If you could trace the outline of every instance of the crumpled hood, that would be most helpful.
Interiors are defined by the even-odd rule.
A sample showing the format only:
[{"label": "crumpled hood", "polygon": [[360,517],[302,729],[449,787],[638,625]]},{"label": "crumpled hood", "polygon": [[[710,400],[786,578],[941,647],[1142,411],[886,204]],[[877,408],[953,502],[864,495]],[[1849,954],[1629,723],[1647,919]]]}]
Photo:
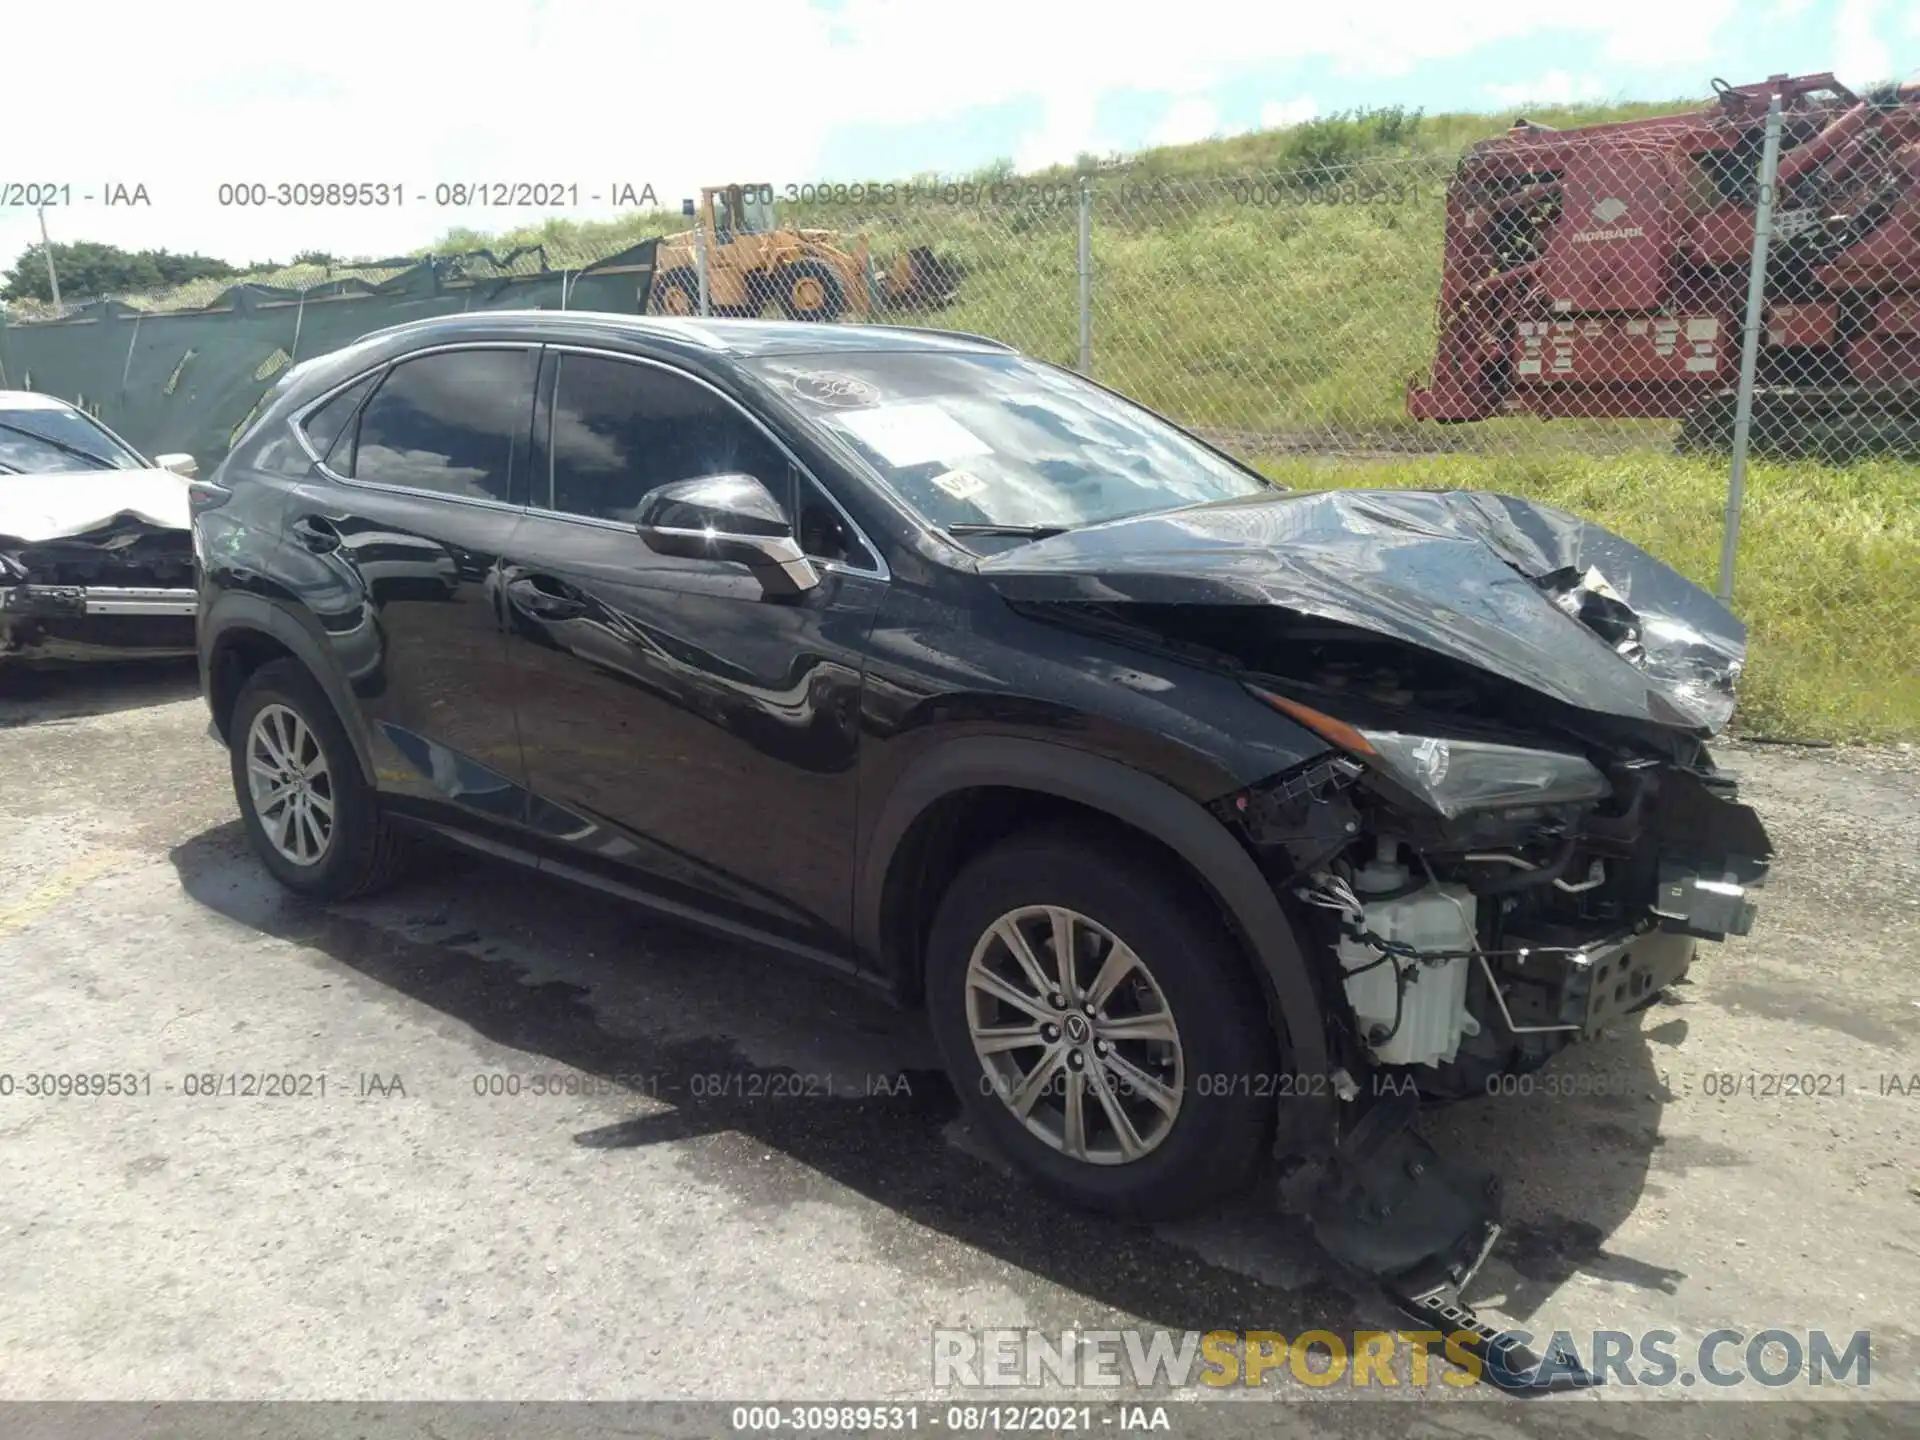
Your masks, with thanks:
[{"label": "crumpled hood", "polygon": [[190,528],[189,481],[173,472],[155,469],[21,475],[0,473],[0,537],[30,544],[82,534],[102,527],[126,512],[153,525],[184,530]]},{"label": "crumpled hood", "polygon": [[1027,603],[1273,605],[1392,637],[1477,667],[1580,709],[1711,734],[1726,724],[1745,655],[1746,628],[1720,601],[1632,543],[1564,511],[1523,499],[1483,492],[1352,490],[1262,496],[1115,521],[1044,540],[983,560],[980,571],[1007,600]]}]

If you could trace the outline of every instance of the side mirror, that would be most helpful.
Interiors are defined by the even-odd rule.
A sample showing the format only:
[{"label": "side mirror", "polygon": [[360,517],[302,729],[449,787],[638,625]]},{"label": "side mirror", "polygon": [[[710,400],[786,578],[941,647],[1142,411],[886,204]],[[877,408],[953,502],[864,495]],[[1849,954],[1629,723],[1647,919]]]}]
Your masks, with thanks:
[{"label": "side mirror", "polygon": [[196,478],[199,472],[197,462],[190,453],[170,453],[155,457],[154,463],[158,468],[166,470],[188,479]]},{"label": "side mirror", "polygon": [[635,529],[649,547],[662,555],[743,563],[756,577],[768,596],[799,595],[820,585],[818,572],[802,551],[778,502],[759,480],[746,474],[721,474],[672,483],[655,490],[644,500]]}]

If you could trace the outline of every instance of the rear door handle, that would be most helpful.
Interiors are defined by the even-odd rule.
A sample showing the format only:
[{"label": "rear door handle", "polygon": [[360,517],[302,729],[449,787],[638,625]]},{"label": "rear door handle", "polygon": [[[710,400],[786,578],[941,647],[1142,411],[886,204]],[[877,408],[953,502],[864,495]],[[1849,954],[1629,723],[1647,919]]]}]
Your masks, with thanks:
[{"label": "rear door handle", "polygon": [[316,553],[327,553],[338,549],[342,543],[342,537],[330,522],[315,516],[302,516],[292,522],[290,528],[295,538],[306,548]]},{"label": "rear door handle", "polygon": [[585,613],[587,606],[583,600],[572,594],[558,593],[542,586],[549,585],[557,586],[560,582],[540,577],[521,577],[509,581],[506,586],[507,593],[517,607],[538,618],[555,620],[575,618]]}]

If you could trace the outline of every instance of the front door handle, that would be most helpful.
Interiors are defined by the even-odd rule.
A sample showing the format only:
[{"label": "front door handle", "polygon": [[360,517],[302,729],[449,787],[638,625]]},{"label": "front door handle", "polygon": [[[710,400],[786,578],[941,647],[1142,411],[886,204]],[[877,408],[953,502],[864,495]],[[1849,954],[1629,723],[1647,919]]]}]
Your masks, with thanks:
[{"label": "front door handle", "polygon": [[339,549],[343,538],[330,522],[315,516],[302,516],[292,522],[290,528],[297,541],[313,553],[327,553]]},{"label": "front door handle", "polygon": [[[542,619],[555,620],[575,618],[585,613],[587,606],[583,600],[571,594],[559,593],[544,587],[540,578],[521,577],[509,581],[506,586],[507,593],[515,605],[526,613]],[[543,584],[552,585],[559,583],[548,580]]]}]

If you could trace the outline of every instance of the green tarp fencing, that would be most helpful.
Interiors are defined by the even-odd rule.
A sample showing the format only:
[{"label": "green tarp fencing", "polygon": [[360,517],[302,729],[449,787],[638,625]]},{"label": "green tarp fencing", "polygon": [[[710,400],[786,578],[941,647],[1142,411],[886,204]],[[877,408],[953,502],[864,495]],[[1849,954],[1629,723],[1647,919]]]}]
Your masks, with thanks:
[{"label": "green tarp fencing", "polygon": [[418,318],[486,309],[562,309],[641,313],[650,287],[657,240],[649,240],[581,269],[510,273],[525,252],[431,258],[377,284],[346,278],[303,291],[245,284],[229,289],[203,309],[153,313],[111,299],[78,307],[59,320],[0,325],[0,389],[29,389],[80,404],[149,456],[182,451],[193,454],[205,474],[219,462],[283,370],[380,329]]}]

